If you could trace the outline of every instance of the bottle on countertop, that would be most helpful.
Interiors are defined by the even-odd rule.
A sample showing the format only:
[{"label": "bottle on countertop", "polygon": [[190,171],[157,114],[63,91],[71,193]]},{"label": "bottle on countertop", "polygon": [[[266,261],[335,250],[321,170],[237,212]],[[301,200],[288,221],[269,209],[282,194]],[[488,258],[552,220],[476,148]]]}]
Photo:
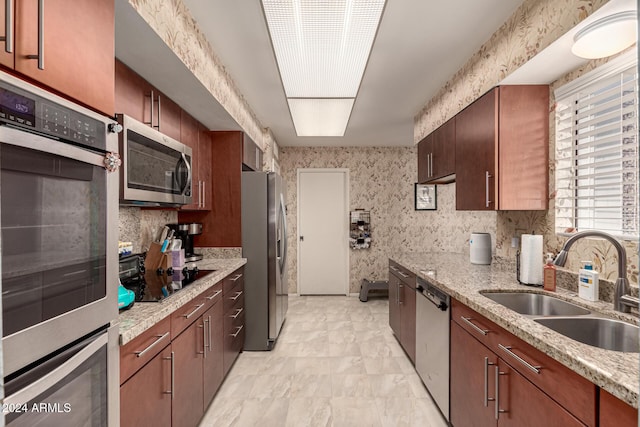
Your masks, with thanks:
[{"label": "bottle on countertop", "polygon": [[543,290],[555,292],[556,290],[556,267],[553,263],[553,257],[551,253],[547,253],[546,263],[543,269]]},{"label": "bottle on countertop", "polygon": [[599,273],[593,270],[592,262],[588,261],[583,261],[584,265],[584,268],[579,270],[578,296],[583,299],[594,302],[599,300]]}]

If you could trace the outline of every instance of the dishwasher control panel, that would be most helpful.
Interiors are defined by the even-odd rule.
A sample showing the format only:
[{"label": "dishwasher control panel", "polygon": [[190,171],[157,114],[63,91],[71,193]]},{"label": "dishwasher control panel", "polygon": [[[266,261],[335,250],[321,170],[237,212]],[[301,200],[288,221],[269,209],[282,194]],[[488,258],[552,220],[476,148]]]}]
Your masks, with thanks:
[{"label": "dishwasher control panel", "polygon": [[441,290],[432,285],[423,279],[419,277],[417,279],[417,290],[423,294],[430,301],[438,308],[443,311],[445,311],[449,308],[450,304],[450,297],[445,293]]}]

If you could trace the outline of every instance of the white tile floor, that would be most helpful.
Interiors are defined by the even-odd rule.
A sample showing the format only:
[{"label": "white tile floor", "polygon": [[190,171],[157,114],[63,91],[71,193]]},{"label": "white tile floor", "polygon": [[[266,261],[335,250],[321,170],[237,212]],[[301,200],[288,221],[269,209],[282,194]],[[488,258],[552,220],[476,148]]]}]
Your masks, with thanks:
[{"label": "white tile floor", "polygon": [[363,303],[357,297],[331,296],[291,297],[286,321],[274,350],[270,352],[245,352],[240,355],[201,422],[200,426],[279,426],[406,426],[437,427],[446,425],[407,357],[394,337],[388,325],[388,300],[376,298]]}]

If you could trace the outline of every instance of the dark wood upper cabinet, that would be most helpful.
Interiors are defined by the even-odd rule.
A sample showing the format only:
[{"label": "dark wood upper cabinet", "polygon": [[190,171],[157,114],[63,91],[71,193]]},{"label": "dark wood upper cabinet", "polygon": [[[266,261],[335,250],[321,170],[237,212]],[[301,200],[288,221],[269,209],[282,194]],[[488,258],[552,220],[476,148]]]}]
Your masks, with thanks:
[{"label": "dark wood upper cabinet", "polygon": [[151,112],[150,107],[150,94],[153,89],[151,85],[143,78],[123,63],[115,60],[115,107],[116,113],[123,113],[143,123],[150,123]]},{"label": "dark wood upper cabinet", "polygon": [[[39,54],[38,44],[39,24],[38,0],[4,0],[14,2],[14,54],[3,53],[0,57],[0,63],[62,95],[70,98],[106,115],[113,116],[115,112],[114,105],[114,27],[115,17],[114,0],[50,0],[44,3],[44,15],[42,32],[43,42],[41,49],[43,70],[39,68],[39,60],[30,57]],[[4,19],[4,3],[1,8]]]},{"label": "dark wood upper cabinet", "polygon": [[198,222],[203,224],[202,234],[195,236],[194,243],[197,247],[242,247],[241,230],[241,187],[244,133],[240,131],[209,131],[211,149],[208,166],[211,176],[210,212],[178,212],[178,222]]},{"label": "dark wood upper cabinet", "polygon": [[441,126],[422,140],[418,145],[418,183],[448,183],[455,180],[455,150],[456,146],[455,141],[456,135],[455,116]]},{"label": "dark wood upper cabinet", "polygon": [[180,140],[182,143],[192,148],[193,152],[191,167],[192,167],[192,188],[193,200],[192,204],[182,206],[180,210],[209,210],[211,201],[211,146],[210,137],[204,126],[186,112],[182,111],[181,121]]},{"label": "dark wood upper cabinet", "polygon": [[548,206],[549,88],[545,85],[527,85],[523,86],[502,86],[494,88],[477,100],[456,116],[455,132],[456,192],[456,209],[461,210],[546,210]]}]

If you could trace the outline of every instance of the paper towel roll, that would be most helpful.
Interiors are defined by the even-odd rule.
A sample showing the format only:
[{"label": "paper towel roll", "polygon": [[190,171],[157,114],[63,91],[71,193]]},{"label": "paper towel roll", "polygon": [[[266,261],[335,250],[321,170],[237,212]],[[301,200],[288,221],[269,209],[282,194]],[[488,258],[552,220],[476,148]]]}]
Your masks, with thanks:
[{"label": "paper towel roll", "polygon": [[520,282],[532,285],[543,285],[543,237],[540,235],[536,235],[522,234],[521,239],[520,270]]}]

